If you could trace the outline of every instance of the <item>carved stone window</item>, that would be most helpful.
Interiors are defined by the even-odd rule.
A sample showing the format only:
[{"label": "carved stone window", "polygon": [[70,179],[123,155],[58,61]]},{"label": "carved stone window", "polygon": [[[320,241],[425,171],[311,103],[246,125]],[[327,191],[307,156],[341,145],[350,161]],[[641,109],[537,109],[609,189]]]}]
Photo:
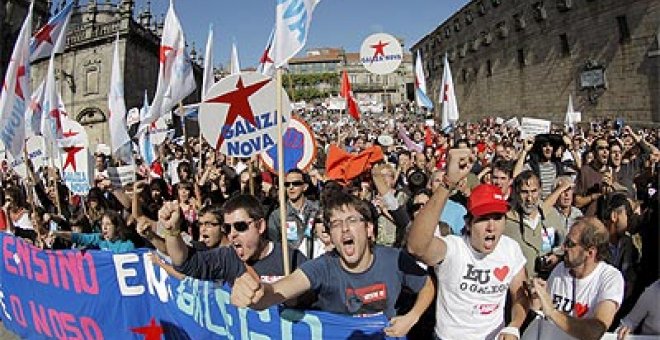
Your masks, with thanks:
[{"label": "carved stone window", "polygon": [[98,66],[94,65],[85,68],[85,89],[84,94],[86,95],[95,94],[99,94],[100,71]]},{"label": "carved stone window", "polygon": [[451,36],[451,28],[449,27],[445,27],[444,32],[445,37],[448,38]]},{"label": "carved stone window", "polygon": [[469,43],[465,42],[462,46],[460,46],[459,52],[459,56],[460,58],[464,58],[466,56],[468,48],[469,48]]},{"label": "carved stone window", "polygon": [[461,30],[461,24],[459,19],[456,19],[454,22],[454,29],[457,33],[458,32]]},{"label": "carved stone window", "polygon": [[484,16],[487,12],[487,9],[483,1],[478,1],[476,5],[477,7],[478,12],[480,16]]},{"label": "carved stone window", "polygon": [[470,50],[474,52],[476,52],[481,44],[480,38],[478,37],[477,37],[473,39],[470,45]]},{"label": "carved stone window", "polygon": [[526,27],[526,22],[523,13],[518,13],[513,15],[514,25],[516,30],[519,31],[524,30]]},{"label": "carved stone window", "polygon": [[493,6],[493,7],[497,7],[501,4],[501,0],[491,0],[491,2]]},{"label": "carved stone window", "polygon": [[470,25],[473,21],[474,20],[473,15],[471,10],[467,10],[465,13],[465,21],[467,25]]},{"label": "carved stone window", "polygon": [[497,33],[499,38],[502,39],[506,38],[508,36],[509,32],[509,30],[507,26],[505,21],[500,21],[496,26]]},{"label": "carved stone window", "polygon": [[537,21],[543,21],[547,19],[548,14],[543,1],[540,1],[536,2],[532,5],[534,10],[534,16]]},{"label": "carved stone window", "polygon": [[492,35],[490,32],[482,31],[481,33],[483,46],[484,45],[487,46],[491,44],[492,42]]},{"label": "carved stone window", "polygon": [[573,5],[573,1],[571,0],[556,0],[557,2],[557,6],[558,10],[563,12],[571,9]]},{"label": "carved stone window", "polygon": [[91,125],[101,123],[108,121],[105,115],[100,109],[96,108],[85,108],[75,119],[82,125]]}]

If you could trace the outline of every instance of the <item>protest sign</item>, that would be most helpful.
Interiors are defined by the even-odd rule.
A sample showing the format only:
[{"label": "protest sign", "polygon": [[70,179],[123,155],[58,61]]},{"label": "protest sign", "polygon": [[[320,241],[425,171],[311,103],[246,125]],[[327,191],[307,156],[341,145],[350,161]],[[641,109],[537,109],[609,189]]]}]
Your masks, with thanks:
[{"label": "protest sign", "polygon": [[134,165],[127,165],[125,166],[115,167],[111,167],[107,168],[108,176],[114,188],[122,188],[136,181],[136,170]]},{"label": "protest sign", "polygon": [[[164,269],[152,264],[149,251],[145,249],[123,254],[114,254],[108,251],[79,250],[44,251],[8,234],[0,233],[2,261],[0,265],[0,316],[3,325],[21,338],[137,339],[346,339],[358,336],[362,339],[386,339],[382,329],[388,326],[388,319],[383,315],[358,318],[316,311],[297,311],[274,307],[261,311],[237,308],[230,304],[230,293],[227,287],[214,282],[196,280],[189,278],[180,281],[167,275]],[[158,334],[150,338],[146,334]]]},{"label": "protest sign", "polygon": [[57,162],[57,166],[62,174],[62,178],[67,186],[74,194],[83,195],[87,195],[91,187],[94,162],[91,160],[92,156],[89,150],[89,146],[88,137],[85,129],[81,124],[67,116],[62,116],[61,120],[62,124],[63,138],[57,140],[59,148],[58,149],[61,153],[61,162]]},{"label": "protest sign", "polygon": [[376,33],[366,38],[361,45],[360,54],[360,60],[362,64],[369,72],[380,75],[390,74],[398,68],[403,59],[401,44],[398,39],[388,34],[382,33]]},{"label": "protest sign", "polygon": [[[40,167],[48,165],[49,159],[45,150],[45,142],[43,136],[30,136],[27,141],[26,144],[28,155],[33,165],[34,169],[39,169]],[[0,143],[0,157],[5,165],[7,169],[10,167],[23,179],[27,179],[27,169],[23,157],[16,159],[8,152],[4,149],[4,144]]]},{"label": "protest sign", "polygon": [[[288,128],[283,138],[284,146],[284,171],[285,173],[292,169],[296,168],[305,171],[312,165],[316,157],[317,146],[313,131],[307,123],[301,118],[293,115]],[[273,146],[265,152],[260,154],[261,159],[268,170],[275,173],[278,169],[277,164],[277,147]]]},{"label": "protest sign", "polygon": [[521,134],[521,138],[525,139],[529,137],[533,137],[539,134],[548,133],[550,132],[551,122],[547,120],[533,118],[523,117],[520,127]]},{"label": "protest sign", "polygon": [[[272,79],[254,71],[232,75],[221,80],[211,87],[205,100],[200,104],[199,115],[199,124],[203,137],[213,146],[226,156],[243,157],[249,157],[272,147],[277,139],[276,82]],[[288,96],[284,90],[280,89],[282,93],[282,107],[287,109],[282,114],[283,120],[282,131],[286,131],[291,115],[291,106]]]},{"label": "protest sign", "polygon": [[514,117],[504,122],[504,125],[511,129],[517,129],[521,126],[517,117]]}]

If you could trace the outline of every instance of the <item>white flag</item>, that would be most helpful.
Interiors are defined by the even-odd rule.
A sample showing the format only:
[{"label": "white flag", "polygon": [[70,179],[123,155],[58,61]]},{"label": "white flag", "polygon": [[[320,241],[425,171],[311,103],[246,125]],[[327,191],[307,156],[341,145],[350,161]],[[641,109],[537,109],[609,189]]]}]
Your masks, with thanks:
[{"label": "white flag", "polygon": [[26,137],[25,118],[25,114],[27,103],[30,98],[30,75],[29,52],[29,42],[32,25],[32,12],[33,4],[31,4],[22,26],[8,65],[3,85],[3,89],[0,95],[0,136],[7,150],[13,155],[15,159],[19,159],[22,155]]},{"label": "white flag", "polygon": [[112,155],[126,164],[132,164],[131,142],[126,127],[126,109],[124,95],[124,85],[122,72],[119,57],[119,36],[118,33],[115,43],[113,61],[111,73],[110,88],[110,92],[108,96],[109,118],[109,123],[112,151]]},{"label": "white flag", "polygon": [[441,128],[444,129],[459,120],[459,115],[456,97],[455,94],[453,81],[450,68],[447,57],[445,54],[444,61],[444,66],[442,86],[440,89],[440,96],[439,101],[442,105],[442,121]]},{"label": "white flag", "polygon": [[41,122],[42,118],[43,110],[42,104],[44,100],[45,86],[45,81],[42,81],[35,91],[32,95],[29,103],[26,109],[25,117],[26,125],[26,135],[28,138],[32,136],[41,135]]},{"label": "white flag", "polygon": [[232,51],[231,58],[230,73],[232,74],[236,74],[240,73],[240,66],[237,49],[235,42],[233,43],[232,44]]},{"label": "white flag", "polygon": [[35,34],[30,43],[30,61],[34,61],[38,59],[50,56],[52,54],[61,53],[65,47],[66,39],[66,31],[72,12],[73,6],[76,1],[72,1],[48,21],[46,25],[42,26]]},{"label": "white flag", "polygon": [[155,121],[162,115],[169,111],[176,105],[195,90],[196,86],[191,63],[186,51],[184,34],[179,21],[175,13],[172,0],[170,0],[170,5],[165,20],[159,53],[160,63],[159,74],[156,92],[146,120],[141,122],[142,124],[140,130],[145,126]]},{"label": "white flag", "polygon": [[213,68],[214,63],[213,50],[213,26],[209,27],[209,32],[206,46],[204,64],[204,69],[202,87],[202,92],[201,94],[202,100],[206,98],[206,95],[211,86],[215,83],[214,72]]},{"label": "white flag", "polygon": [[415,64],[415,90],[416,102],[419,107],[425,107],[429,109],[433,109],[433,103],[427,95],[425,76],[423,69],[421,55],[418,49]]},{"label": "white flag", "polygon": [[273,61],[277,68],[284,66],[290,58],[294,56],[302,49],[306,42],[309,28],[311,23],[313,10],[321,0],[277,0],[276,10],[275,31],[273,45]]},{"label": "white flag", "polygon": [[274,35],[275,29],[273,28],[270,33],[268,41],[261,56],[259,61],[258,72],[266,76],[272,77],[274,73],[274,65],[272,57],[272,46]]},{"label": "white flag", "polygon": [[62,138],[62,121],[61,116],[65,113],[61,110],[59,96],[57,89],[54,71],[54,59],[55,55],[53,54],[50,58],[46,76],[43,107],[44,113],[41,120],[41,133],[47,140],[47,145],[58,139]]}]

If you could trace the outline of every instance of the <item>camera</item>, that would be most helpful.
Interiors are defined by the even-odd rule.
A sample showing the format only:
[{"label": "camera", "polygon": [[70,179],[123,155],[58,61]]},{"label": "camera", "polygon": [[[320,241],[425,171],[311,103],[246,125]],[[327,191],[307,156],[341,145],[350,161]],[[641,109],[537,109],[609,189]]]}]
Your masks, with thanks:
[{"label": "camera", "polygon": [[420,189],[425,188],[428,182],[428,176],[422,171],[418,169],[416,169],[410,173],[407,178],[409,186],[411,192],[415,192]]}]

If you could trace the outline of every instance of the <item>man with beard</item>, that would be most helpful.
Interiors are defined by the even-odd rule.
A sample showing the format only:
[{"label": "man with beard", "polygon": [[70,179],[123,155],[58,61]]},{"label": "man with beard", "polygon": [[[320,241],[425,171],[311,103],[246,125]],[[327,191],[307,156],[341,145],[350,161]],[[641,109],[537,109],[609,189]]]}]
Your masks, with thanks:
[{"label": "man with beard", "polygon": [[585,216],[595,216],[597,212],[597,201],[603,195],[612,191],[613,179],[612,169],[608,165],[610,149],[610,144],[606,138],[601,137],[592,142],[591,149],[595,159],[588,164],[584,164],[580,169],[576,179],[575,196],[575,205],[583,211]]},{"label": "man with beard", "polygon": [[[560,224],[555,215],[550,214],[541,208],[540,194],[541,190],[539,179],[533,171],[526,170],[516,177],[513,184],[512,209],[506,215],[506,222],[504,234],[518,242],[527,261],[525,267],[528,275],[532,277],[543,275],[547,277],[556,262],[556,257],[549,256],[555,244],[556,237],[555,228]],[[550,247],[544,247],[544,238]],[[550,259],[555,258],[554,264]]]},{"label": "man with beard", "polygon": [[[231,247],[218,247],[205,251],[199,251],[192,248],[188,248],[181,237],[182,214],[179,205],[175,202],[166,202],[159,212],[159,222],[166,231],[165,241],[168,253],[171,258],[176,270],[188,276],[204,280],[223,280],[231,283],[239,276],[245,272],[245,263],[252,266],[263,282],[272,282],[281,278],[284,274],[282,248],[278,245],[268,240],[266,236],[266,225],[264,209],[258,199],[252,195],[240,194],[229,199],[223,206],[224,223],[220,226],[223,232],[228,235]],[[289,253],[290,267],[296,268],[307,259],[298,250],[290,249]]]},{"label": "man with beard", "polygon": [[[619,308],[623,299],[624,283],[621,273],[615,268],[603,261],[608,251],[609,236],[605,226],[595,217],[580,218],[572,227],[564,243],[565,252],[564,261],[553,270],[547,282],[540,279],[534,279],[531,291],[534,301],[534,306],[542,311],[544,318],[542,322],[540,338],[555,339],[600,339],[612,323],[615,314]],[[548,321],[552,322],[556,328],[551,325]]]},{"label": "man with beard", "polygon": [[[324,219],[335,249],[303,264],[298,270],[271,285],[259,282],[248,272],[236,280],[231,297],[232,302],[235,306],[262,309],[298,297],[302,294],[311,290],[316,293],[318,299],[314,307],[325,311],[358,316],[372,315],[383,313],[390,319],[390,326],[383,331],[389,336],[404,336],[416,322],[433,300],[434,288],[431,280],[427,273],[417,265],[412,257],[399,249],[373,245],[374,228],[372,213],[367,203],[350,194],[337,190],[325,201]],[[409,288],[414,292],[419,292],[416,303],[406,315],[396,316],[395,304],[404,286]]]},{"label": "man with beard", "polygon": [[[313,221],[319,209],[319,203],[308,199],[305,195],[308,185],[302,171],[298,169],[290,169],[286,175],[284,184],[287,196],[286,211],[286,230],[289,247],[300,250],[307,258],[312,258],[313,242]],[[268,234],[270,239],[280,243],[282,230],[280,220],[280,212],[278,207],[270,215],[268,219]]]},{"label": "man with beard", "polygon": [[[407,249],[416,257],[429,266],[433,266],[438,279],[438,293],[436,301],[436,314],[435,339],[520,339],[519,329],[525,319],[527,302],[523,287],[526,277],[524,269],[525,259],[517,243],[503,234],[506,213],[510,207],[498,187],[486,184],[475,187],[470,195],[467,206],[465,235],[449,235],[443,238],[434,236],[438,219],[444,208],[451,190],[469,173],[473,160],[469,149],[456,149],[449,152],[447,173],[443,185],[439,187],[414,219],[408,238]],[[505,305],[510,308],[511,320],[508,325],[504,325]],[[509,293],[513,299],[511,305],[504,304]]]}]

